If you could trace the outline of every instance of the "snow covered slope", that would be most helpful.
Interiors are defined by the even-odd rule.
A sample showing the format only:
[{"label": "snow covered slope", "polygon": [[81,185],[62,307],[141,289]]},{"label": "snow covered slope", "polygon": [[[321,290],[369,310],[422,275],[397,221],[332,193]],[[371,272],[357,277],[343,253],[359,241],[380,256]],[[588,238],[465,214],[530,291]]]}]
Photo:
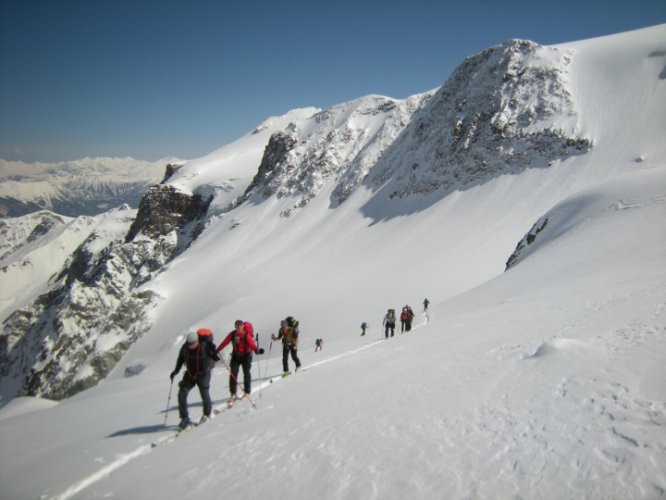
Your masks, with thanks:
[{"label": "snow covered slope", "polygon": [[18,309],[48,289],[47,282],[50,277],[61,270],[65,262],[76,248],[85,240],[96,223],[93,217],[68,218],[46,211],[42,211],[20,217],[0,220],[0,232],[2,236],[0,255],[0,271],[2,278],[2,286],[0,290],[0,320],[4,321],[8,314]]},{"label": "snow covered slope", "polygon": [[[666,275],[666,153],[663,139],[666,104],[666,25],[547,49],[509,42],[475,59],[480,69],[508,47],[528,47],[519,68],[537,68],[547,58],[559,90],[538,100],[534,111],[548,109],[553,99],[566,107],[516,130],[506,107],[464,129],[471,150],[459,162],[490,159],[496,133],[485,122],[504,124],[504,134],[513,134],[515,150],[468,178],[445,182],[468,169],[463,164],[429,161],[458,121],[440,124],[457,107],[447,104],[447,86],[423,96],[394,139],[375,149],[377,159],[361,182],[346,182],[346,163],[335,160],[337,151],[354,152],[359,135],[349,126],[351,142],[325,142],[331,156],[310,155],[304,142],[312,115],[301,115],[267,141],[257,176],[235,172],[234,151],[241,143],[224,150],[225,161],[185,165],[166,182],[182,192],[213,195],[206,227],[195,242],[136,290],[161,296],[151,314],[151,327],[129,350],[103,383],[54,405],[21,398],[0,409],[0,493],[9,498],[200,497],[273,498],[660,498],[666,490],[666,367]],[[218,342],[238,318],[252,321],[269,356],[259,357],[253,366],[255,411],[246,401],[174,441],[163,423],[176,424],[177,412],[168,379],[185,331],[191,327],[212,327]],[[287,314],[300,319],[302,373],[270,382],[281,371],[280,348],[267,339]],[[387,308],[409,303],[418,311],[416,329],[385,341],[380,322]],[[228,395],[226,371],[215,369],[211,393],[220,408]],[[504,102],[504,97],[530,95],[502,87],[508,94],[467,99],[470,111],[483,102]],[[416,123],[438,126],[442,133],[428,142]],[[575,145],[552,156],[559,131]],[[190,393],[191,416],[201,415],[197,393]],[[432,301],[427,315],[417,307],[426,296]],[[370,322],[369,335],[360,338],[360,322]],[[314,339],[324,338],[324,351],[314,353]],[[309,171],[307,157],[325,161]],[[535,159],[538,164],[513,162],[521,158]],[[349,193],[338,186],[357,185]],[[510,270],[503,271],[515,249]]]}]

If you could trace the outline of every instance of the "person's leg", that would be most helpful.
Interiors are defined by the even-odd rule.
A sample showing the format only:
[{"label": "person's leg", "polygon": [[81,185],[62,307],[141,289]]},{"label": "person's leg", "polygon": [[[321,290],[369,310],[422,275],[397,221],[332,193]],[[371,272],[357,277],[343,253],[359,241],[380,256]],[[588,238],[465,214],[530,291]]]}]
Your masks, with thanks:
[{"label": "person's leg", "polygon": [[297,369],[300,368],[301,364],[297,354],[297,348],[294,346],[292,346],[291,349],[291,356],[295,364]]},{"label": "person's leg", "polygon": [[232,397],[236,395],[237,387],[237,380],[239,369],[240,364],[236,356],[232,356],[230,364],[230,369],[229,384],[230,394]]},{"label": "person's leg", "polygon": [[244,380],[244,391],[247,395],[251,393],[251,373],[252,355],[248,354],[243,357],[242,363]]},{"label": "person's leg", "polygon": [[209,391],[210,387],[211,373],[209,370],[207,373],[201,374],[197,382],[203,405],[203,412],[204,416],[209,417],[212,409],[212,402]]},{"label": "person's leg", "polygon": [[188,415],[187,398],[190,391],[193,387],[194,383],[186,373],[183,378],[179,384],[178,400],[179,410],[179,415],[181,419],[188,419]]},{"label": "person's leg", "polygon": [[283,345],[283,360],[282,358],[283,364],[283,370],[284,372],[288,372],[288,363],[289,347],[285,342]]}]

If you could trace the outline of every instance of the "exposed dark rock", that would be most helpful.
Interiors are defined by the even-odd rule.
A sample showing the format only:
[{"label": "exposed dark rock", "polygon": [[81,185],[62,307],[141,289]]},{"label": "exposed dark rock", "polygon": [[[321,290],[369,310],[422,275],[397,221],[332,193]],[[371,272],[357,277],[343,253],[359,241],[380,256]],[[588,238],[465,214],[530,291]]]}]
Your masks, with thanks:
[{"label": "exposed dark rock", "polygon": [[166,185],[155,185],[150,188],[141,201],[136,219],[131,226],[126,238],[126,242],[131,242],[140,232],[153,239],[165,235],[187,224],[204,216],[211,201],[211,198],[204,200],[198,194],[190,195],[180,192],[172,186]]},{"label": "exposed dark rock", "polygon": [[508,270],[516,264],[521,257],[524,250],[536,240],[538,234],[542,232],[548,226],[548,218],[543,218],[538,221],[517,245],[514,251],[507,261],[505,271]]}]

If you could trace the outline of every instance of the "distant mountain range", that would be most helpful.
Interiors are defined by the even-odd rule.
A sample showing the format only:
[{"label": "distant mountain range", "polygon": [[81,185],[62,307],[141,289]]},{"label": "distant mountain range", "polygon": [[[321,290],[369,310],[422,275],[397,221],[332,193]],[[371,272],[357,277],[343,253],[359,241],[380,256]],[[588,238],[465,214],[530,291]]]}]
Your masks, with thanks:
[{"label": "distant mountain range", "polygon": [[177,158],[167,158],[153,162],[138,160],[131,158],[107,158],[101,157],[54,163],[28,163],[0,160],[0,217],[15,217],[46,209],[65,216],[96,215],[123,204],[136,208],[147,187],[158,182],[164,177],[166,165],[180,163]]}]

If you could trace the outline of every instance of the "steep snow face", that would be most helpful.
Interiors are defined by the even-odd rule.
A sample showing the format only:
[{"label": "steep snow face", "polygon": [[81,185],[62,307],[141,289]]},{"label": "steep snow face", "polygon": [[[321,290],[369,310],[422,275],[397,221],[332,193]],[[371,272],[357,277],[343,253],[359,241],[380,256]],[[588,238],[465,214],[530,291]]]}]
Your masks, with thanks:
[{"label": "steep snow face", "polygon": [[386,189],[391,197],[468,187],[474,183],[487,181],[500,175],[519,173],[528,168],[545,168],[555,162],[588,152],[593,144],[580,134],[576,109],[569,88],[569,71],[573,52],[555,47],[544,47],[528,41],[513,40],[469,58],[455,70],[451,77],[426,106],[416,114],[404,133],[378,162],[371,175],[371,185],[376,189],[391,181]]},{"label": "steep snow face", "polygon": [[663,162],[666,155],[666,142],[664,138],[666,130],[666,24],[632,32],[560,45],[562,51],[573,52],[569,79],[579,120],[579,129],[584,136],[591,138],[595,145],[593,154],[597,163],[611,173],[629,168],[634,169]]},{"label": "steep snow face", "polygon": [[38,163],[30,164],[0,160],[0,217],[15,217],[42,209],[47,209],[66,216],[95,215],[126,203],[136,208],[147,187],[160,181],[167,163],[178,163],[179,159],[171,158],[152,162],[137,160],[130,158],[87,158],[79,160],[48,164]]},{"label": "steep snow face", "polygon": [[164,182],[182,192],[197,194],[207,199],[212,196],[210,212],[216,214],[226,212],[236,204],[237,199],[241,197],[251,183],[262,160],[262,155],[272,134],[288,128],[300,127],[303,123],[307,123],[321,109],[309,107],[293,110],[281,116],[268,118],[252,131],[240,139],[209,154],[204,157],[187,162]]}]

